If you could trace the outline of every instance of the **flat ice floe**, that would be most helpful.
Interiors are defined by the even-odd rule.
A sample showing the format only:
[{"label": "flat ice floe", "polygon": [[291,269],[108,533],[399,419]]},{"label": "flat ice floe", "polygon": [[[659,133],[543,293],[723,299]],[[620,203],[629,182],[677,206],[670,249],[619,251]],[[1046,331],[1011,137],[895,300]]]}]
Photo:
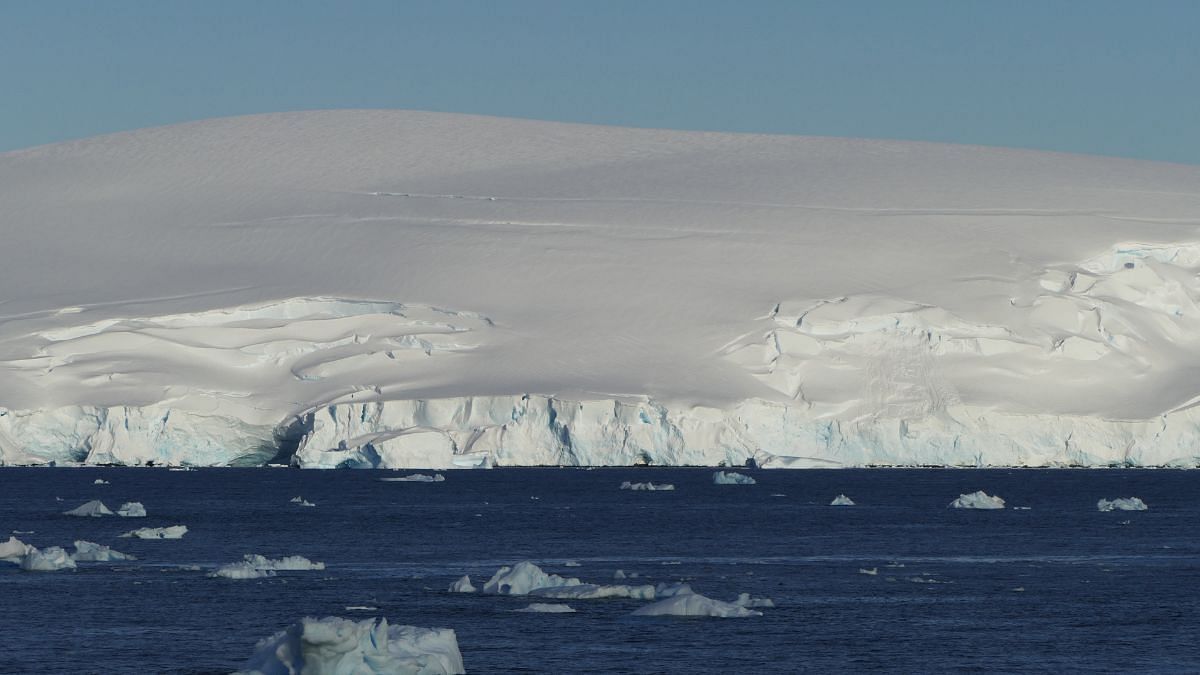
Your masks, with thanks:
[{"label": "flat ice floe", "polygon": [[856,506],[855,502],[845,495],[840,493],[838,496],[834,498],[830,504],[832,506]]},{"label": "flat ice floe", "polygon": [[147,517],[147,512],[144,506],[139,502],[126,502],[117,510],[116,514],[121,517],[131,518],[140,517]]},{"label": "flat ice floe", "polygon": [[1005,501],[1001,498],[997,496],[991,496],[982,491],[978,491],[970,494],[962,494],[948,505],[953,508],[964,509],[994,510],[1005,508]]},{"label": "flat ice floe", "polygon": [[76,550],[72,557],[79,562],[101,562],[128,561],[137,560],[135,556],[116,551],[107,546],[81,540],[75,540],[74,545]]},{"label": "flat ice floe", "polygon": [[420,474],[418,473],[400,477],[386,477],[378,479],[384,482],[419,482],[424,483],[441,482],[445,481],[444,475],[439,473],[434,475]]},{"label": "flat ice floe", "polygon": [[1117,498],[1112,500],[1104,499],[1100,499],[1097,504],[1098,511],[1105,512],[1117,510],[1124,511],[1143,511],[1148,510],[1148,507],[1142,499],[1135,497],[1129,498]]},{"label": "flat ice floe", "polygon": [[552,603],[533,603],[523,608],[513,610],[513,612],[524,613],[576,613],[575,609],[566,604]]},{"label": "flat ice floe", "polygon": [[635,610],[632,614],[636,616],[673,616],[738,618],[762,616],[762,612],[747,608],[735,603],[725,602],[694,593],[675,596],[658,601]]},{"label": "flat ice floe", "polygon": [[713,473],[713,483],[719,485],[752,485],[758,483],[755,479],[749,476],[737,472],[717,471]]},{"label": "flat ice floe", "polygon": [[327,617],[322,619],[305,618],[271,637],[261,641],[239,675],[297,675],[301,673],[319,675],[458,675],[466,672],[453,629],[390,625],[385,618],[354,621],[338,617]]},{"label": "flat ice floe", "polygon": [[644,491],[671,491],[675,490],[674,484],[657,484],[650,482],[636,482],[624,481],[620,486],[621,490]]},{"label": "flat ice floe", "polygon": [[74,509],[64,512],[65,515],[80,517],[98,517],[114,515],[100,500],[92,500]]},{"label": "flat ice floe", "polygon": [[156,528],[141,528],[119,535],[122,538],[155,539],[181,539],[188,531],[187,526],[183,525],[172,526]]}]

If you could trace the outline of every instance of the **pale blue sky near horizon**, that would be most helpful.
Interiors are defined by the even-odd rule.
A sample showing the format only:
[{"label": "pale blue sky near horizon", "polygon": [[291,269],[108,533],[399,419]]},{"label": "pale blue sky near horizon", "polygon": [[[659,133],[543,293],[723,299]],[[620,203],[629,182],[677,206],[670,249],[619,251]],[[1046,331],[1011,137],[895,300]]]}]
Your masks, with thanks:
[{"label": "pale blue sky near horizon", "polygon": [[380,2],[114,0],[110,2],[0,0],[0,151],[111,132],[228,115],[330,108],[403,108],[642,127],[907,139],[1031,148],[1200,164],[1200,0],[1029,0],[886,0],[714,2],[669,0]]}]

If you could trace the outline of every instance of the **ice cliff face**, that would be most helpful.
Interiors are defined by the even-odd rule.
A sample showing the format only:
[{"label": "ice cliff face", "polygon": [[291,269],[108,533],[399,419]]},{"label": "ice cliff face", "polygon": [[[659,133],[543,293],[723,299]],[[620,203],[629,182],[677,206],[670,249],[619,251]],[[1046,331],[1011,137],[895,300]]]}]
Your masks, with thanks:
[{"label": "ice cliff face", "polygon": [[893,465],[1200,465],[1200,168],[1020,151],[911,143],[628,130],[409,112],[347,111],[233,118],[116,135],[0,155],[0,222],[12,235],[0,258],[0,409],[0,462],[231,465],[284,461],[307,467],[477,467],[522,465],[757,464],[770,467]]}]

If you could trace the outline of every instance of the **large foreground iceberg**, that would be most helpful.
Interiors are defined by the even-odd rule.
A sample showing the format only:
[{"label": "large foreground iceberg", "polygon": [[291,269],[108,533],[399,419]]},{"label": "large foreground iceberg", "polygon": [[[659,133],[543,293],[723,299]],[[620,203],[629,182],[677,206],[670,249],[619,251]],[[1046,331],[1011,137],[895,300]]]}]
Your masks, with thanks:
[{"label": "large foreground iceberg", "polygon": [[323,619],[306,618],[258,644],[254,654],[240,673],[244,675],[374,675],[455,675],[466,673],[454,630],[388,625],[387,619],[368,619],[357,622],[339,617],[328,617]]},{"label": "large foreground iceberg", "polygon": [[[22,290],[7,300],[0,328],[0,464],[233,465],[443,469],[532,465],[690,465],[786,468],[894,465],[1031,466],[1200,466],[1200,388],[1192,366],[1200,360],[1200,167],[933,143],[626,129],[404,111],[324,111],[227,118],[117,134],[0,154],[0,224],[22,238],[0,248],[0,286]],[[60,263],[81,257],[106,273],[83,284]]]}]

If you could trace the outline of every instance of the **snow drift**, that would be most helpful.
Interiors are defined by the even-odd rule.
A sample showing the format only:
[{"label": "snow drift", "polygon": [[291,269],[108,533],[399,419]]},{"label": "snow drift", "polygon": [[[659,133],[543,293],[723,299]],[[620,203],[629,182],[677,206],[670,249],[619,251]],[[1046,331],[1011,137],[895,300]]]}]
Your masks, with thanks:
[{"label": "snow drift", "polygon": [[5,299],[0,328],[0,463],[241,465],[288,461],[300,466],[450,469],[501,465],[682,464],[777,467],[892,465],[1200,465],[1200,436],[1200,167],[990,148],[904,142],[639,130],[402,111],[333,111],[228,118],[124,133],[0,154],[0,220],[10,238],[0,250],[0,285],[22,291]]}]

